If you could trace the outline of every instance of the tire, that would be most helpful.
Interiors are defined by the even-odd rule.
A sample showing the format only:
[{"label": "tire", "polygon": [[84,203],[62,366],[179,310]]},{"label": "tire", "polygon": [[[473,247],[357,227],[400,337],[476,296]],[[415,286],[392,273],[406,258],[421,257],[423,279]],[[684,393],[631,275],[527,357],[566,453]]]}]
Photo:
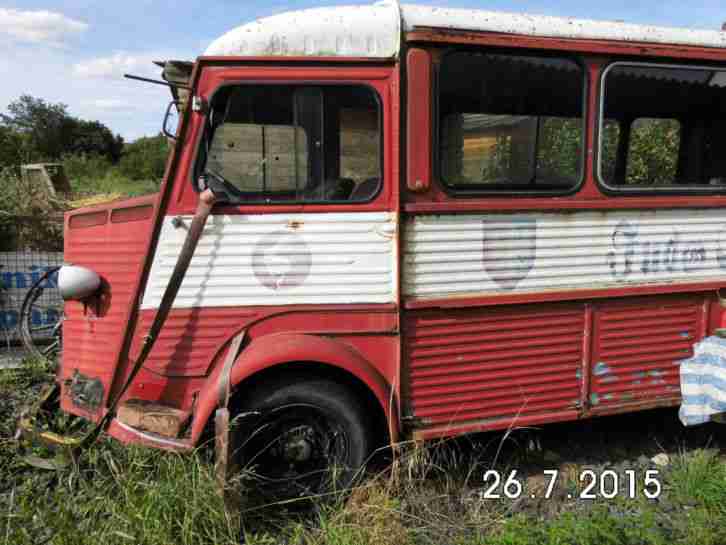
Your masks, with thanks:
[{"label": "tire", "polygon": [[279,499],[331,493],[349,487],[361,471],[373,449],[372,431],[363,405],[349,389],[331,380],[290,378],[284,382],[253,390],[240,406],[238,425],[233,427],[234,460],[243,473],[254,477],[258,482],[257,490],[264,495]]}]

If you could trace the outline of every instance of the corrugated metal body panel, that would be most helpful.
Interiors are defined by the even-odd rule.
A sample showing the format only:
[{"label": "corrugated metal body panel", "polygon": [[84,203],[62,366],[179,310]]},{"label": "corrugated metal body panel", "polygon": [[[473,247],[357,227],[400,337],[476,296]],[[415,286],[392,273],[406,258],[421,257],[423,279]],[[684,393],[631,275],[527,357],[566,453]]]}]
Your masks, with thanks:
[{"label": "corrugated metal body panel", "polygon": [[595,410],[604,410],[609,406],[640,402],[667,397],[676,397],[680,396],[679,362],[693,355],[693,344],[703,338],[704,312],[703,298],[695,297],[687,300],[656,299],[651,302],[641,302],[630,304],[610,304],[594,312],[594,337],[589,404]]},{"label": "corrugated metal body panel", "polygon": [[425,428],[443,428],[477,422],[483,430],[506,427],[521,418],[571,411],[580,407],[582,377],[584,314],[583,305],[551,305],[544,308],[526,307],[465,310],[447,312],[437,311],[411,312],[404,317],[405,350],[408,373],[408,403]]},{"label": "corrugated metal body panel", "polygon": [[[395,308],[378,309],[379,305],[365,307],[345,305],[339,306],[311,307],[269,306],[237,308],[223,307],[212,307],[172,310],[144,367],[158,377],[198,377],[207,375],[220,352],[224,354],[230,340],[242,329],[246,330],[246,338],[249,342],[268,336],[270,345],[275,345],[278,333],[295,333],[333,337],[341,340],[357,350],[377,367],[381,374],[393,382],[396,370],[398,350],[398,314]],[[145,337],[156,314],[155,309],[141,311],[130,354],[131,361],[137,359]],[[140,390],[139,397],[145,397]]]},{"label": "corrugated metal body panel", "polygon": [[418,298],[431,298],[459,294],[510,294],[586,288],[599,288],[706,280],[726,280],[726,213],[723,209],[691,210],[629,211],[413,216],[405,224],[403,289],[405,295]]},{"label": "corrugated metal body panel", "polygon": [[[215,355],[235,333],[259,315],[256,313],[241,309],[219,308],[221,309],[179,309],[170,313],[146,362],[144,367],[162,375],[173,376],[205,376]],[[141,348],[144,336],[148,331],[157,312],[150,310],[141,312],[134,349],[137,354]]]},{"label": "corrugated metal body panel", "polygon": [[[366,213],[223,215],[211,216],[174,304],[174,308],[280,305],[355,303],[391,303],[396,301],[397,270],[396,237],[396,215],[388,212]],[[142,305],[144,309],[157,308],[170,277],[187,232],[185,228],[176,226],[175,218],[166,217]],[[182,222],[188,227],[191,218],[185,217]]]},{"label": "corrugated metal body panel", "polygon": [[[368,213],[235,215],[231,216],[212,216],[203,234],[175,301],[174,308],[345,303],[395,303],[395,288],[397,280],[397,264],[395,239],[396,229],[395,215],[388,212]],[[141,308],[158,308],[186,235],[186,229],[174,226],[175,218],[166,217]],[[186,226],[192,219],[187,217],[182,220]]]},{"label": "corrugated metal body panel", "polygon": [[[135,209],[139,203],[152,205],[154,198],[145,198],[106,206],[89,212],[71,212],[66,223],[64,257],[66,263],[83,266],[93,270],[101,276],[104,285],[99,305],[87,305],[73,301],[66,302],[64,308],[66,319],[63,325],[63,362],[60,377],[61,383],[76,371],[89,377],[100,378],[104,386],[104,401],[107,396],[126,331],[136,283],[140,274],[146,254],[152,219],[150,214],[144,214],[135,219],[118,222],[108,219],[114,217],[114,213]],[[82,220],[85,216],[105,218],[104,222],[93,221],[88,228]],[[64,395],[63,401],[65,410],[76,411]]]}]

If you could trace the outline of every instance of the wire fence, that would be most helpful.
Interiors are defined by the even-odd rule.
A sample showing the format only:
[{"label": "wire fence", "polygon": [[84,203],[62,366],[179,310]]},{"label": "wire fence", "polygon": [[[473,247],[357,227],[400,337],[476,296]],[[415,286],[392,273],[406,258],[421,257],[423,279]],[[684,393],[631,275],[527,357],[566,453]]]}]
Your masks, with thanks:
[{"label": "wire fence", "polygon": [[[62,222],[57,218],[33,218],[15,217],[4,219],[0,228],[0,290],[0,348],[8,348],[17,347],[21,342],[18,328],[21,318],[21,306],[30,288],[48,271],[63,264],[62,241]],[[62,301],[57,285],[57,274],[52,274],[42,282],[43,291],[33,306],[29,317],[34,335],[39,341],[44,336],[50,335],[50,329],[43,330],[42,326],[56,324],[62,313]]]}]

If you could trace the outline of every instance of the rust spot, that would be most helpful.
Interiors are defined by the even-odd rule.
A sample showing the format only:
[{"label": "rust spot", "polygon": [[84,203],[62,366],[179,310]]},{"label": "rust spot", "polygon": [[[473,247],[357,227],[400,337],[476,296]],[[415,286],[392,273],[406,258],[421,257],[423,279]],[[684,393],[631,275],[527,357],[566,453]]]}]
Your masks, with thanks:
[{"label": "rust spot", "polygon": [[100,379],[83,375],[76,368],[71,377],[66,379],[64,382],[65,395],[69,397],[74,406],[93,412],[97,411],[103,401],[104,393],[104,386]]},{"label": "rust spot", "polygon": [[189,413],[175,408],[138,399],[131,399],[121,405],[118,411],[118,418],[126,424],[137,429],[154,433],[168,437],[178,437]]},{"label": "rust spot", "polygon": [[291,229],[296,230],[302,227],[303,226],[303,222],[302,221],[294,220],[289,220],[287,226]]}]

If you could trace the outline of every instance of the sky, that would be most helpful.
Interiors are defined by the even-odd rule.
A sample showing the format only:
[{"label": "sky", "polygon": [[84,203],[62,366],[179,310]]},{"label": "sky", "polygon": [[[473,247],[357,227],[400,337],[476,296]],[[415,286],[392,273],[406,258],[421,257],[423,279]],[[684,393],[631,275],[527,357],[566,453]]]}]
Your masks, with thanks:
[{"label": "sky", "polygon": [[[125,80],[122,75],[127,72],[148,77],[159,78],[159,70],[151,61],[162,59],[193,59],[202,53],[213,39],[246,22],[290,10],[365,2],[325,0],[132,0],[34,0],[8,1],[0,0],[0,111],[24,93],[55,103],[65,103],[72,115],[91,120],[99,120],[128,141],[158,133],[169,96],[168,90],[162,87]],[[680,0],[615,0],[588,2],[577,0],[474,1],[470,0],[418,0],[414,3],[454,7],[462,7],[602,19],[693,28],[719,29],[726,18],[726,6],[722,0],[707,0],[691,3]]]}]

